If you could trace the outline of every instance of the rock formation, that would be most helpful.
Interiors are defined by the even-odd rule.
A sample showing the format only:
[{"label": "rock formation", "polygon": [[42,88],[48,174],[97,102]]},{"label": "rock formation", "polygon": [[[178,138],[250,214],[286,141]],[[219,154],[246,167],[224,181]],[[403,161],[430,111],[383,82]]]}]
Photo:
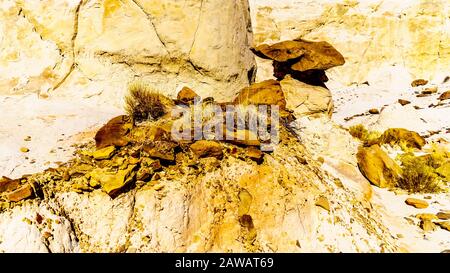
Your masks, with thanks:
[{"label": "rock formation", "polygon": [[[450,49],[449,45],[450,35],[448,20],[449,6],[447,1],[443,0],[423,1],[419,0],[405,1],[384,1],[380,0],[370,1],[357,0],[353,1],[329,0],[312,1],[294,0],[250,0],[255,44],[272,43],[279,41],[301,38],[317,41],[327,41],[343,53],[346,60],[346,65],[332,70],[329,76],[332,81],[341,84],[362,83],[368,81],[372,84],[379,84],[379,87],[408,87],[413,78],[431,79],[435,82],[442,82],[450,68]],[[271,74],[270,63],[258,59],[258,80],[267,79]]]},{"label": "rock formation", "polygon": [[120,104],[126,86],[131,79],[140,78],[152,83],[165,94],[173,96],[182,87],[186,85],[196,89],[203,96],[213,96],[220,100],[225,100],[235,95],[237,90],[253,82],[256,69],[254,58],[249,49],[252,38],[248,1],[210,1],[192,0],[181,2],[173,0],[168,1],[116,0],[55,0],[37,1],[7,0],[0,3],[0,40],[1,46],[0,81],[0,94],[38,93],[45,97],[51,92],[91,92],[101,93],[107,100]]}]

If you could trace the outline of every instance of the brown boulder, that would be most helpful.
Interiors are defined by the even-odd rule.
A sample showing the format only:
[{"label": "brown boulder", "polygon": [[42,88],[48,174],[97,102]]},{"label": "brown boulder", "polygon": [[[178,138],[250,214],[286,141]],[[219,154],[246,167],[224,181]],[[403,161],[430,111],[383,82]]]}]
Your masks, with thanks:
[{"label": "brown boulder", "polygon": [[429,95],[434,94],[438,92],[438,88],[436,87],[428,87],[430,88],[425,88],[422,92],[422,94]]},{"label": "brown boulder", "polygon": [[16,190],[10,193],[6,196],[7,198],[10,202],[18,202],[29,198],[32,197],[34,192],[32,187],[28,182],[27,184]]},{"label": "brown boulder", "polygon": [[343,56],[331,45],[327,42],[324,41],[318,42],[307,41],[301,39],[296,41],[302,44],[302,49],[305,49],[305,54],[301,57],[299,61],[292,65],[292,69],[296,71],[319,70],[326,70],[333,67],[340,66],[345,64],[345,60]]},{"label": "brown boulder", "polygon": [[304,55],[305,51],[304,51],[300,42],[294,41],[284,41],[271,45],[263,44],[256,47],[252,49],[253,53],[261,58],[274,60],[280,62],[285,62],[289,60],[296,59]]},{"label": "brown boulder", "polygon": [[290,61],[290,63],[292,70],[303,72],[310,70],[325,70],[337,66],[343,65],[345,61],[344,57],[332,46],[327,42],[323,41],[319,42],[308,41],[301,39],[281,42],[271,45],[264,44],[254,48],[253,52],[258,56],[266,59],[270,59],[279,62],[285,62]]},{"label": "brown boulder", "polygon": [[398,102],[400,104],[403,106],[404,106],[411,103],[410,101],[402,99],[399,99]]},{"label": "brown boulder", "polygon": [[426,140],[422,137],[416,132],[401,128],[390,128],[383,133],[378,140],[378,143],[383,144],[388,144],[392,145],[399,144],[404,144],[408,147],[411,147],[420,149],[426,144]]},{"label": "brown boulder", "polygon": [[234,104],[238,104],[249,105],[251,104],[256,105],[278,105],[282,110],[286,108],[286,102],[281,86],[279,82],[274,80],[269,80],[254,84],[249,87],[242,89],[238,95],[234,100]]},{"label": "brown boulder", "polygon": [[112,197],[116,197],[119,192],[126,186],[133,181],[136,175],[135,168],[136,170],[137,165],[130,165],[125,169],[119,170],[116,172],[110,170],[106,168],[104,169],[96,169],[90,173],[91,182],[95,182],[101,184],[102,190]]},{"label": "brown boulder", "polygon": [[245,151],[245,155],[252,160],[258,163],[262,162],[262,161],[264,157],[264,153],[260,150],[254,147],[248,147]]},{"label": "brown boulder", "polygon": [[151,143],[143,146],[143,151],[144,151],[149,154],[150,157],[168,161],[174,161],[175,159],[175,149],[178,145],[176,143],[168,141],[155,141]]},{"label": "brown boulder", "polygon": [[450,90],[448,91],[446,91],[440,95],[439,100],[443,101],[444,100],[449,100],[450,98]]},{"label": "brown boulder", "polygon": [[414,198],[409,198],[405,200],[405,202],[406,204],[414,207],[420,209],[424,209],[428,207],[429,206],[427,202],[423,200]]},{"label": "brown boulder", "polygon": [[416,87],[425,85],[429,82],[427,80],[421,79],[417,79],[415,80],[411,83],[412,88],[413,87]]},{"label": "brown boulder", "polygon": [[198,95],[191,89],[187,87],[183,87],[181,91],[179,92],[177,96],[177,100],[185,104],[192,104],[194,101],[197,96],[198,98]]},{"label": "brown boulder", "polygon": [[18,179],[13,180],[9,178],[5,177],[1,177],[0,180],[0,193],[8,192],[16,190],[20,185],[20,180]]},{"label": "brown boulder", "polygon": [[95,136],[96,146],[99,149],[105,148],[109,146],[114,146],[121,147],[125,146],[130,142],[126,136],[132,127],[130,116],[123,115],[114,118],[111,120],[100,129]]},{"label": "brown boulder", "polygon": [[375,109],[371,109],[370,108],[369,113],[375,115],[376,114],[380,114],[380,111],[378,109],[374,108]]},{"label": "brown boulder", "polygon": [[444,212],[442,211],[436,214],[437,219],[438,217],[441,220],[450,220],[450,212]]},{"label": "brown boulder", "polygon": [[200,140],[191,145],[190,148],[197,158],[212,157],[214,157],[220,159],[223,157],[223,147],[219,142],[206,140]]},{"label": "brown boulder", "polygon": [[401,169],[396,162],[389,157],[378,145],[374,145],[370,147],[360,147],[357,154],[358,165],[361,172],[372,184],[381,188],[390,187],[394,186],[399,178],[401,173]]},{"label": "brown boulder", "polygon": [[436,222],[437,225],[441,227],[441,228],[445,230],[450,231],[450,221],[446,221],[442,222]]}]

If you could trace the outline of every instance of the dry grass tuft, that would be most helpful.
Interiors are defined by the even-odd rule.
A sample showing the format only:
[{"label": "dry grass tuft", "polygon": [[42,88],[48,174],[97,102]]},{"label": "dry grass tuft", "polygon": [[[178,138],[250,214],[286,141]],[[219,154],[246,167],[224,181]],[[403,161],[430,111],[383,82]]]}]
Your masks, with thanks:
[{"label": "dry grass tuft", "polygon": [[377,141],[381,135],[381,133],[376,131],[370,131],[365,128],[362,124],[357,124],[359,125],[352,126],[349,128],[349,132],[353,137],[357,138],[363,142],[365,147],[366,146],[370,146],[378,143],[377,142]]},{"label": "dry grass tuft", "polygon": [[144,83],[140,82],[134,82],[129,85],[128,90],[128,94],[125,98],[125,109],[128,115],[132,117],[134,122],[139,122],[149,120],[156,120],[168,113],[170,105],[172,101],[148,85]]}]

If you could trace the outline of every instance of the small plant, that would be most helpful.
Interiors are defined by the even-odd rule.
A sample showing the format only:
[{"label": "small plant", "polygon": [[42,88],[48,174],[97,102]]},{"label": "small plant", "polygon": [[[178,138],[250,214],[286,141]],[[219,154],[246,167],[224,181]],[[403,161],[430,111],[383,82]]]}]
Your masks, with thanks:
[{"label": "small plant", "polygon": [[352,126],[349,128],[349,132],[353,137],[357,138],[363,142],[365,147],[366,146],[370,146],[376,144],[378,144],[377,140],[378,140],[381,134],[379,132],[375,131],[370,131],[365,128],[362,124],[357,124],[359,125]]},{"label": "small plant", "polygon": [[170,104],[171,100],[158,92],[151,87],[141,82],[134,82],[129,85],[128,90],[128,94],[125,98],[125,102],[126,104],[125,109],[128,114],[132,118],[134,122],[140,122],[148,120],[156,120],[168,113],[169,110],[168,107]]},{"label": "small plant", "polygon": [[429,193],[438,192],[442,190],[439,184],[439,178],[434,169],[430,164],[429,157],[422,156],[420,157],[415,156],[413,153],[406,153],[399,157],[402,163],[402,177],[397,181],[397,186],[411,193]]}]

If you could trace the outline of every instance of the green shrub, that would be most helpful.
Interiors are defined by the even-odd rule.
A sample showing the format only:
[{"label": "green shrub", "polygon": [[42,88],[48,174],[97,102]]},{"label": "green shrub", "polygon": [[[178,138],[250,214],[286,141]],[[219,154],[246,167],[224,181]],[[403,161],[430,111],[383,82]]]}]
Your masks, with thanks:
[{"label": "green shrub", "polygon": [[363,142],[365,147],[366,146],[370,146],[378,143],[377,139],[378,140],[381,134],[382,133],[380,133],[376,131],[370,131],[365,128],[362,124],[357,124],[359,125],[352,126],[349,128],[349,132],[353,137],[357,138]]},{"label": "green shrub", "polygon": [[442,190],[439,184],[440,180],[434,168],[430,165],[429,156],[421,156],[417,157],[412,153],[406,153],[398,157],[402,163],[402,176],[397,183],[397,187],[405,190],[411,193],[429,193],[438,192]]}]

